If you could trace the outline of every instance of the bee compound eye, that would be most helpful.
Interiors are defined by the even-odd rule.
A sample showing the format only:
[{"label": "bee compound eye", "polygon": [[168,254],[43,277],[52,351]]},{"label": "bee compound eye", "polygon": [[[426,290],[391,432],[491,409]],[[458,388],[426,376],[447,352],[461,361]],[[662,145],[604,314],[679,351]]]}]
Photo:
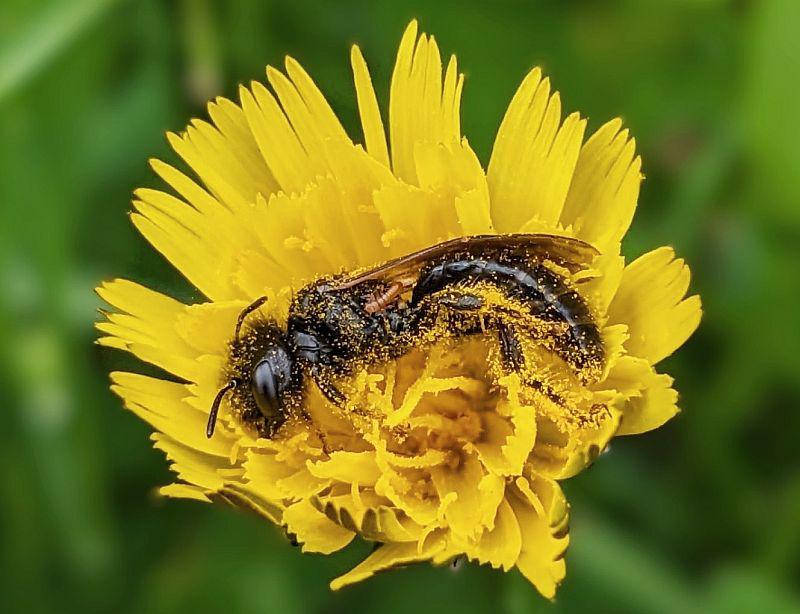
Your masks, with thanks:
[{"label": "bee compound eye", "polygon": [[267,418],[273,418],[280,414],[280,396],[279,392],[280,384],[278,380],[278,376],[271,361],[267,359],[262,361],[257,364],[253,371],[251,383],[251,389],[256,404],[263,415]]},{"label": "bee compound eye", "polygon": [[266,352],[264,356],[254,367],[251,378],[251,391],[259,411],[268,419],[280,418],[284,407],[285,395],[290,386],[292,377],[291,368],[291,361],[288,354],[283,348],[275,347]]}]

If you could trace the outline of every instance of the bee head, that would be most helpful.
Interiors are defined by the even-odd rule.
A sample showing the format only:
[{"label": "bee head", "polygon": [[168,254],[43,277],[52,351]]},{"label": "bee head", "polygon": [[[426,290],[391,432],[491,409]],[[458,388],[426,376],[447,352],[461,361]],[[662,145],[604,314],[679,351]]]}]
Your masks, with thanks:
[{"label": "bee head", "polygon": [[229,349],[228,362],[225,369],[226,382],[218,392],[211,407],[206,433],[209,438],[213,435],[218,411],[223,398],[231,391],[231,407],[235,415],[247,424],[253,427],[263,436],[268,436],[285,421],[289,402],[293,392],[300,388],[300,374],[296,361],[285,340],[285,334],[275,322],[253,318],[253,322],[243,330],[239,321]]}]

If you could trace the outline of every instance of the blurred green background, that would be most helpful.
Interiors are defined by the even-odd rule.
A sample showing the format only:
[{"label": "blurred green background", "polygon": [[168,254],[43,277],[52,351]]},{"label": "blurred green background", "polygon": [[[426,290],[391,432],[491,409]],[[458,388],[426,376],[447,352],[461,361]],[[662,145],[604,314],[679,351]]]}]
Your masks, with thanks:
[{"label": "blurred green background", "polygon": [[[800,3],[795,0],[739,1],[712,0],[583,2],[332,2],[64,0],[4,0],[0,6],[0,300],[0,608],[4,612],[327,612],[366,611],[541,612],[800,612],[800,163]],[[470,566],[455,570],[418,565],[333,594],[326,583],[367,553],[362,543],[332,558],[300,554],[272,527],[235,510],[155,498],[153,489],[171,480],[163,457],[149,446],[149,428],[123,409],[107,388],[107,370],[136,366],[121,354],[94,346],[95,285],[104,278],[127,276],[182,298],[199,298],[134,231],[126,216],[134,187],[159,185],[145,163],[150,155],[170,159],[163,132],[181,129],[216,94],[235,96],[237,82],[264,78],[263,67],[290,52],[308,68],[355,137],[359,138],[348,59],[349,43],[361,43],[384,102],[396,47],[407,21],[415,15],[447,52],[457,52],[466,76],[462,127],[484,162],[506,104],[526,70],[538,63],[552,76],[567,108],[588,114],[591,129],[620,114],[637,138],[647,177],[625,251],[631,257],[664,243],[673,244],[692,265],[695,288],[704,298],[705,318],[696,336],[662,367],[677,377],[684,412],[663,429],[641,437],[615,440],[601,462],[564,485],[574,510],[568,574],[554,605],[543,600],[519,575]]]}]

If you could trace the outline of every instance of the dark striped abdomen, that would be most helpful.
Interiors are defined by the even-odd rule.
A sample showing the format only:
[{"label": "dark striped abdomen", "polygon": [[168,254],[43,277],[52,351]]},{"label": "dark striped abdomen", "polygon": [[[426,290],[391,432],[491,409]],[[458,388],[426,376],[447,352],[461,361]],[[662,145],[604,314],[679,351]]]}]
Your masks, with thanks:
[{"label": "dark striped abdomen", "polygon": [[423,299],[452,286],[471,286],[482,282],[493,284],[512,298],[520,300],[528,305],[531,314],[545,321],[562,322],[567,325],[567,332],[557,343],[558,355],[578,369],[591,365],[599,365],[603,359],[603,350],[599,330],[584,299],[557,274],[542,264],[521,265],[504,263],[496,260],[477,258],[464,258],[440,263],[423,272],[413,291],[411,302],[413,306]]}]

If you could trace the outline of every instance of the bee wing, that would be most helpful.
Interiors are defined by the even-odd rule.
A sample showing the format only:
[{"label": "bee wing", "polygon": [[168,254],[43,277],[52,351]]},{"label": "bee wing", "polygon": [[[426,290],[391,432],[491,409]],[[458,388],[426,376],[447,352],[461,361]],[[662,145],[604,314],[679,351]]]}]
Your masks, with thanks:
[{"label": "bee wing", "polygon": [[577,239],[549,234],[535,234],[483,235],[456,238],[395,259],[373,268],[343,279],[336,289],[345,289],[354,287],[366,281],[378,280],[390,283],[418,278],[420,273],[427,265],[445,260],[449,257],[468,255],[490,257],[504,256],[528,260],[540,260],[549,259],[563,266],[574,273],[588,265],[599,252],[592,245]]}]

